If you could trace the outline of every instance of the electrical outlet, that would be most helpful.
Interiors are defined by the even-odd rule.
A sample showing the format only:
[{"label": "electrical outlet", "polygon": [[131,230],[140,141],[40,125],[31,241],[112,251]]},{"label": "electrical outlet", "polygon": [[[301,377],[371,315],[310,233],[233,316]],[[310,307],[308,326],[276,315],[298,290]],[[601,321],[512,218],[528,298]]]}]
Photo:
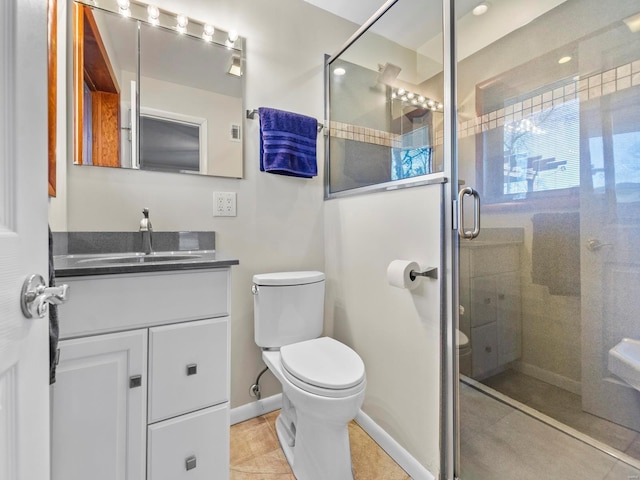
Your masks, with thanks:
[{"label": "electrical outlet", "polygon": [[229,216],[236,217],[236,192],[214,192],[213,216]]}]

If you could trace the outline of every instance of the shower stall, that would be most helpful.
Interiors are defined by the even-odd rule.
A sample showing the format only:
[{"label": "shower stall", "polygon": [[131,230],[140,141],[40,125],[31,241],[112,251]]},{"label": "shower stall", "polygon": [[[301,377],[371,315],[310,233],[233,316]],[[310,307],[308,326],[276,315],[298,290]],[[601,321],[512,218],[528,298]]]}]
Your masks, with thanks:
[{"label": "shower stall", "polygon": [[[440,469],[442,478],[483,479],[518,478],[638,478],[640,466],[640,252],[636,242],[640,237],[640,5],[637,0],[537,0],[495,0],[481,4],[476,0],[388,1],[342,50],[327,60],[328,118],[331,122],[327,145],[327,198],[437,183],[442,184],[442,276]],[[460,338],[468,339],[469,357],[457,359]]]}]

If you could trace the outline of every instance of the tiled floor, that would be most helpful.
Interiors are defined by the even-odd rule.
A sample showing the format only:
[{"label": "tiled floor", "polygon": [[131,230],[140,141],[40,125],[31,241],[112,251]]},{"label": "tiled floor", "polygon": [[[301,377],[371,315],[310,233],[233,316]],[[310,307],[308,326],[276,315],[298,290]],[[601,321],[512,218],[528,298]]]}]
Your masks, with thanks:
[{"label": "tiled floor", "polygon": [[[291,480],[295,479],[282,451],[279,444],[275,428],[275,421],[279,412],[278,411],[231,426],[230,476],[231,480]],[[409,476],[353,421],[349,426],[349,432],[353,467],[355,480],[410,480]]]},{"label": "tiled floor", "polygon": [[461,460],[462,480],[557,480],[640,480],[640,472],[592,447],[510,407],[461,382],[460,391]]},{"label": "tiled floor", "polygon": [[589,436],[629,455],[640,460],[640,433],[587,413],[582,410],[580,396],[527,375],[513,370],[508,370],[483,381],[484,384],[504,394]]}]

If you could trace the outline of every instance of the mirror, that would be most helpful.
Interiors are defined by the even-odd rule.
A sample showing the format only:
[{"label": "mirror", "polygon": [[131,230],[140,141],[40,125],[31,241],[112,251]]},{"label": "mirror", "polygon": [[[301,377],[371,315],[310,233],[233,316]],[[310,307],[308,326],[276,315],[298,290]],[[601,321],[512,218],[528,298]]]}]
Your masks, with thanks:
[{"label": "mirror", "polygon": [[239,38],[232,44],[224,44],[229,34],[217,31],[205,41],[201,25],[190,21],[183,35],[174,27],[164,27],[175,21],[175,16],[162,12],[157,26],[140,20],[147,9],[132,2],[128,16],[74,2],[74,164],[241,178],[243,174],[242,145],[243,77],[244,60],[242,51],[243,39]]},{"label": "mirror", "polygon": [[327,59],[325,66],[325,76],[328,93],[325,107],[331,130],[325,148],[328,173],[325,178],[327,198],[366,191],[418,184],[428,181],[425,176],[443,171],[442,141],[444,116],[443,46],[442,39],[442,5],[437,3],[401,2],[396,3],[335,55]]}]

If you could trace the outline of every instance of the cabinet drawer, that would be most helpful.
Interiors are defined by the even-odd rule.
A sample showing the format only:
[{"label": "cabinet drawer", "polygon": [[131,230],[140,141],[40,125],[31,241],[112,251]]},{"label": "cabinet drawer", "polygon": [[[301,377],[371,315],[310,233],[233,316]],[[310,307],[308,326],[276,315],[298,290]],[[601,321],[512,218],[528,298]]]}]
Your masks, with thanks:
[{"label": "cabinet drawer", "polygon": [[228,403],[203,410],[148,426],[147,471],[147,480],[224,480],[229,478],[229,416]]},{"label": "cabinet drawer", "polygon": [[471,280],[471,293],[470,298],[471,308],[469,312],[472,327],[478,327],[496,321],[497,315],[496,280],[494,276],[488,276],[486,277],[478,277]]},{"label": "cabinet drawer", "polygon": [[497,327],[495,322],[479,327],[472,328],[471,333],[472,337],[471,341],[472,349],[472,370],[474,378],[482,378],[493,370],[497,368],[497,355],[498,351],[497,346]]},{"label": "cabinet drawer", "polygon": [[228,336],[228,317],[150,328],[149,333],[149,424],[154,422],[227,401],[229,397],[228,376],[229,359]]},{"label": "cabinet drawer", "polygon": [[229,314],[229,269],[214,269],[114,275],[101,275],[66,278],[64,283],[69,284],[72,300],[59,307],[60,327],[60,338],[68,338],[178,322],[225,316]]}]

